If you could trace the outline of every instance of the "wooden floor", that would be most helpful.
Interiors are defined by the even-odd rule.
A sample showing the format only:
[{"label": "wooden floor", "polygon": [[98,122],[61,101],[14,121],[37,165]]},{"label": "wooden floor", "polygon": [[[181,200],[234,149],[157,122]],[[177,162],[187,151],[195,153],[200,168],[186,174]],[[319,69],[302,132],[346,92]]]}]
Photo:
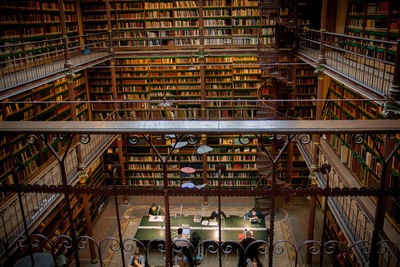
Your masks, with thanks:
[{"label": "wooden floor", "polygon": [[[26,65],[25,69],[0,76],[0,85],[1,89],[5,89],[27,83],[34,80],[42,78],[61,71],[65,70],[64,66],[65,62],[64,58],[55,61],[49,62],[47,61],[30,63],[35,66],[29,67],[29,64]],[[95,59],[100,58],[108,54],[108,52],[93,52],[87,55],[82,55],[82,54],[71,57],[71,62],[74,66],[78,66],[82,64]],[[24,68],[22,65],[20,68]]]},{"label": "wooden floor", "polygon": [[[393,79],[393,68],[382,64],[364,59],[362,61],[359,57],[357,61],[355,58],[351,59],[344,55],[335,51],[328,51],[325,53],[326,61],[326,66],[353,80],[358,82],[359,84],[370,88],[382,95],[386,94],[391,86]],[[301,47],[298,51],[298,53],[317,63],[319,51],[317,50],[306,49]]]}]

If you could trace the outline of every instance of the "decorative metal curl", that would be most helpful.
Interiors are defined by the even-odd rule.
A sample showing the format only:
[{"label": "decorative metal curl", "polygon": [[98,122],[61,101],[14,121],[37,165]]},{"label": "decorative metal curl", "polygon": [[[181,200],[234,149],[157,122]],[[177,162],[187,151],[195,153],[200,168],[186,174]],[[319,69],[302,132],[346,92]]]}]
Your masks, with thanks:
[{"label": "decorative metal curl", "polygon": [[335,247],[337,247],[339,246],[343,248],[342,251],[344,250],[346,253],[346,257],[348,254],[348,249],[346,245],[339,241],[335,240],[331,240],[326,242],[323,244],[323,253],[327,255],[333,255],[331,254],[335,253]]},{"label": "decorative metal curl", "polygon": [[[267,253],[268,249],[265,249],[264,246],[260,246],[263,245],[267,245],[269,248],[269,243],[267,241],[263,240],[256,240],[252,242],[251,242],[247,247],[244,252],[244,255],[247,255],[248,251],[249,251],[257,247],[257,250],[259,254],[265,255]],[[256,245],[258,246],[255,246]]]},{"label": "decorative metal curl", "polygon": [[[389,240],[382,240],[377,243],[377,245],[378,251],[376,252],[380,255],[383,255],[388,251],[390,250],[391,251],[388,245],[392,246],[396,248],[396,250],[398,250],[398,248],[396,244]],[[400,251],[396,251],[393,256],[396,257],[396,261],[399,261],[400,259],[398,258],[399,252]]]},{"label": "decorative metal curl", "polygon": [[364,135],[362,134],[356,134],[352,136],[352,141],[356,144],[360,144],[364,142]]},{"label": "decorative metal curl", "polygon": [[105,243],[107,241],[111,241],[111,244],[109,246],[110,249],[115,252],[120,250],[121,249],[121,245],[118,239],[114,237],[107,237],[103,239],[99,244],[99,248],[101,248],[103,243]]},{"label": "decorative metal curl", "polygon": [[178,247],[176,244],[176,242],[183,242],[187,245],[194,251],[196,250],[192,243],[188,240],[182,239],[178,240],[176,240],[172,242],[172,248],[174,252],[178,252],[182,251],[182,248],[184,247]]},{"label": "decorative metal curl", "polygon": [[152,243],[157,242],[158,242],[157,246],[157,250],[160,252],[165,253],[165,240],[163,239],[154,239],[152,240],[147,244],[148,252],[150,251],[149,249]]},{"label": "decorative metal curl", "polygon": [[16,234],[18,235],[14,235],[8,238],[6,243],[7,245],[12,244],[15,242],[17,243],[19,248],[26,248],[27,246],[27,240],[26,236],[21,234]]},{"label": "decorative metal curl", "polygon": [[[134,248],[134,243],[137,243],[146,250],[146,246],[139,240],[134,238],[128,238],[124,240],[123,241],[123,247],[124,251],[128,252],[132,252]],[[130,241],[132,241],[132,243],[126,244],[124,244]],[[135,246],[138,247],[138,245]]]},{"label": "decorative metal curl", "polygon": [[[303,247],[307,245],[312,245],[309,248],[309,250],[311,255],[316,255],[320,253],[321,253],[321,244],[319,241],[313,240],[308,240],[304,242],[297,248],[296,254],[295,263],[297,263],[299,258],[299,253]],[[311,244],[315,244],[318,245],[319,248],[318,248],[314,245]]]},{"label": "decorative metal curl", "polygon": [[36,248],[40,246],[41,244],[40,239],[46,240],[45,241],[49,244],[50,244],[51,249],[53,250],[53,244],[51,240],[45,236],[41,234],[34,234],[30,236],[31,238],[31,244],[33,248]]},{"label": "decorative metal curl", "polygon": [[371,243],[365,240],[360,240],[352,244],[349,248],[349,250],[353,249],[354,248],[359,247],[360,250],[362,254],[368,256],[371,252],[370,248],[369,250],[370,244]]},{"label": "decorative metal curl", "polygon": [[80,142],[80,143],[84,144],[88,144],[91,140],[91,139],[90,135],[85,134],[81,134],[79,138]]},{"label": "decorative metal curl", "polygon": [[187,135],[187,142],[191,145],[193,145],[197,143],[198,141],[198,137],[195,135]]},{"label": "decorative metal curl", "polygon": [[[96,246],[98,249],[98,245],[97,243],[93,238],[89,236],[84,235],[82,236],[77,237],[77,245],[78,249],[83,250],[87,248],[89,242],[92,241]],[[88,241],[84,240],[87,239]]]},{"label": "decorative metal curl", "polygon": [[206,247],[207,251],[214,254],[218,252],[219,245],[217,241],[208,239],[208,240],[201,241],[198,245],[199,248],[202,244],[203,245]]},{"label": "decorative metal curl", "polygon": [[54,240],[53,244],[55,247],[57,243],[61,240],[62,243],[61,243],[64,248],[68,249],[72,248],[73,242],[72,238],[66,235],[58,235]]},{"label": "decorative metal curl", "polygon": [[288,240],[279,240],[275,242],[274,241],[273,249],[273,253],[277,255],[282,255],[285,250],[283,246],[280,246],[281,242],[282,244],[286,243],[292,246],[293,249],[296,253],[297,251],[296,245],[292,242]]},{"label": "decorative metal curl", "polygon": [[244,253],[244,248],[242,244],[238,242],[232,240],[228,240],[224,242],[223,242],[221,246],[222,252],[226,254],[230,254],[235,248],[240,251],[238,252],[240,253]]},{"label": "decorative metal curl", "polygon": [[305,145],[310,143],[312,139],[311,135],[309,134],[302,134],[300,135],[299,135],[298,139],[300,143]]},{"label": "decorative metal curl", "polygon": [[239,139],[238,137],[239,142],[243,145],[246,145],[250,143],[251,141],[252,143],[253,138],[252,138],[248,135],[239,135]]},{"label": "decorative metal curl", "polygon": [[131,135],[133,136],[129,136],[128,141],[130,144],[134,145],[138,144],[139,140],[139,136],[135,135]]},{"label": "decorative metal curl", "polygon": [[38,139],[39,139],[37,135],[33,134],[29,134],[26,139],[27,143],[32,145],[36,143]]}]

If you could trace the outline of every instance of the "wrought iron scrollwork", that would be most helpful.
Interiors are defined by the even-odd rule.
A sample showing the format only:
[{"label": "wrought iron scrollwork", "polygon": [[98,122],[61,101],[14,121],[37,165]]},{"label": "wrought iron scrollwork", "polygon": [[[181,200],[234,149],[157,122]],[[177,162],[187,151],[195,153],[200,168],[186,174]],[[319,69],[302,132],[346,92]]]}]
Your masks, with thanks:
[{"label": "wrought iron scrollwork", "polygon": [[298,139],[300,143],[305,145],[310,143],[312,139],[312,136],[309,134],[302,134],[298,136]]},{"label": "wrought iron scrollwork", "polygon": [[88,144],[89,143],[91,139],[90,135],[85,134],[81,134],[79,138],[80,142],[80,143],[84,144]]},{"label": "wrought iron scrollwork", "polygon": [[356,134],[352,135],[352,141],[356,144],[361,144],[363,143],[365,138],[363,134]]},{"label": "wrought iron scrollwork", "polygon": [[133,145],[134,145],[138,144],[139,140],[139,136],[137,135],[132,135],[128,137],[128,142]]}]

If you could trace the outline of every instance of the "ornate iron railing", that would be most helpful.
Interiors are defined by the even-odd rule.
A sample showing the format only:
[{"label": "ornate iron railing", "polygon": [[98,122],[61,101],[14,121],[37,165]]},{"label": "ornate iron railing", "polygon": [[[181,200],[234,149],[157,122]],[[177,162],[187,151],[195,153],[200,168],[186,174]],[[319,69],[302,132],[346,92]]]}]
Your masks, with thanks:
[{"label": "ornate iron railing", "polygon": [[34,81],[44,77],[67,71],[68,67],[65,60],[66,53],[68,53],[68,63],[77,66],[92,60],[108,55],[108,41],[108,34],[103,32],[78,36],[72,36],[64,39],[62,38],[17,44],[0,46],[0,62],[1,66],[0,73],[0,85],[2,90],[22,85],[31,81]]},{"label": "ornate iron railing", "polygon": [[[380,95],[384,96],[388,94],[389,88],[391,87],[395,70],[395,60],[396,50],[399,45],[398,42],[364,38],[328,32],[323,32],[309,29],[300,29],[298,33],[299,46],[298,53],[303,56],[316,63],[322,62],[323,67],[328,69],[354,81],[360,85],[369,89]],[[321,58],[320,51],[321,43],[324,48],[324,58]]]},{"label": "ornate iron railing", "polygon": [[[11,235],[2,240],[4,260],[8,259],[14,247],[10,246],[11,241],[18,241],[15,246],[29,250],[28,257],[38,249],[44,249],[40,240],[49,244],[49,251],[54,257],[60,246],[74,255],[75,265],[81,266],[80,251],[92,244],[97,252],[99,261],[103,264],[102,253],[100,248],[107,240],[112,242],[111,251],[121,251],[121,262],[124,267],[125,252],[131,252],[134,247],[125,244],[131,241],[142,247],[148,259],[149,249],[133,238],[123,239],[120,228],[117,237],[106,238],[99,241],[87,236],[77,236],[71,210],[67,209],[70,232],[71,236],[61,235],[52,240],[39,235],[31,235],[27,227],[25,212],[27,204],[22,201],[22,193],[41,194],[63,194],[67,205],[70,205],[69,194],[85,194],[114,196],[117,223],[120,227],[120,219],[118,211],[118,196],[132,196],[143,195],[164,197],[166,214],[165,221],[165,240],[157,239],[151,243],[158,242],[157,250],[165,253],[165,265],[169,267],[175,250],[171,238],[169,198],[173,196],[216,196],[220,197],[257,196],[270,197],[272,202],[269,224],[269,239],[254,241],[253,246],[262,245],[259,254],[266,254],[269,266],[273,265],[273,259],[284,251],[283,243],[296,254],[292,262],[296,266],[303,261],[301,254],[304,249],[313,255],[340,255],[344,262],[355,260],[352,256],[356,248],[375,266],[380,262],[385,262],[389,266],[398,266],[398,247],[387,240],[380,240],[378,234],[382,230],[377,222],[380,218],[382,206],[378,205],[370,242],[362,239],[345,244],[336,240],[323,240],[323,242],[311,240],[296,244],[288,240],[274,240],[275,214],[275,201],[277,196],[324,196],[330,199],[339,199],[344,197],[375,196],[379,199],[389,196],[394,196],[400,193],[400,188],[350,188],[346,187],[304,188],[280,188],[276,186],[276,163],[291,141],[296,139],[305,144],[311,141],[310,134],[333,133],[379,133],[398,134],[400,130],[398,121],[385,121],[256,121],[188,121],[166,122],[162,121],[152,122],[141,121],[131,122],[33,122],[0,122],[0,132],[4,134],[25,133],[30,141],[40,138],[44,140],[54,137],[72,141],[76,134],[80,134],[83,145],[89,143],[93,134],[128,134],[130,143],[135,144],[137,140],[134,133],[141,134],[155,150],[164,166],[168,160],[168,156],[161,157],[146,134],[173,134],[176,141],[170,153],[174,150],[177,143],[184,140],[194,142],[196,134],[209,133],[240,134],[239,141],[243,144],[250,142],[250,137],[244,134],[250,133],[259,141],[260,149],[270,157],[273,167],[272,183],[270,187],[258,188],[205,188],[198,190],[169,187],[167,175],[163,176],[164,182],[162,187],[145,187],[112,185],[99,187],[91,186],[72,186],[68,184],[65,161],[68,149],[61,156],[54,152],[60,164],[62,184],[54,185],[0,185],[1,192],[17,192],[19,205],[24,228],[24,235]],[[204,247],[211,253],[219,252],[219,256],[236,251],[237,255],[248,253],[237,242],[229,241],[204,240],[199,244],[208,244]],[[277,155],[270,152],[266,145],[279,140],[283,145]],[[389,155],[391,158],[400,147],[398,143]],[[200,247],[189,245],[195,253]],[[385,181],[386,175],[383,171],[381,181]],[[163,168],[166,175],[167,169]],[[220,222],[218,228],[222,227]]]}]

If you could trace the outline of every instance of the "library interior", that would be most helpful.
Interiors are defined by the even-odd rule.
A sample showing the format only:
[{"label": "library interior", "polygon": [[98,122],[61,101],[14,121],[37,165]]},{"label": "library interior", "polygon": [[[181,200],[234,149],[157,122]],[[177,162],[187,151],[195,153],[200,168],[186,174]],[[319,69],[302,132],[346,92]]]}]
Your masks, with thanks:
[{"label": "library interior", "polygon": [[400,0],[18,0],[0,0],[0,262],[1,266],[144,266],[149,267],[170,266],[400,266]]}]

